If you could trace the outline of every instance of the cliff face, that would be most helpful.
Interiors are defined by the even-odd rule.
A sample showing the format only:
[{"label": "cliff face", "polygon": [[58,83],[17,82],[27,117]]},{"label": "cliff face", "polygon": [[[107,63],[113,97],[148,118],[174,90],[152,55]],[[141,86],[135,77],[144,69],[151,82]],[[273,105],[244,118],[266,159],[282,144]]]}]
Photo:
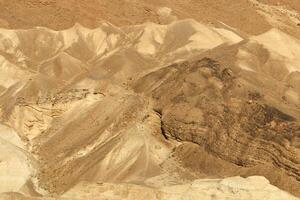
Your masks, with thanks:
[{"label": "cliff face", "polygon": [[[299,140],[300,134],[299,111],[298,107],[294,115],[287,113],[275,104],[285,100],[279,99],[273,104],[273,98],[262,92],[271,88],[254,88],[234,67],[224,66],[211,59],[205,58],[204,59],[172,65],[150,74],[140,80],[136,85],[136,90],[140,91],[146,88],[146,93],[154,98],[157,102],[156,110],[162,114],[163,133],[168,138],[195,143],[203,147],[206,152],[216,157],[245,168],[251,168],[259,166],[263,175],[270,179],[272,183],[299,194],[299,183],[300,173]],[[285,109],[294,109],[294,105],[287,104]],[[262,81],[257,76],[257,82]],[[285,185],[289,180],[291,184]],[[212,163],[211,168],[216,167]],[[275,174],[270,174],[271,170]]]}]

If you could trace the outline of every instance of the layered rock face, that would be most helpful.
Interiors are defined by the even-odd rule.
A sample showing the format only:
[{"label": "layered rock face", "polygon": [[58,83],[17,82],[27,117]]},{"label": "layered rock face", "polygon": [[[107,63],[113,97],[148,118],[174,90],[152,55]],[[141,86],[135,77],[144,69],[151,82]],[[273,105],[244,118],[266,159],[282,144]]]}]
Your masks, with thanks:
[{"label": "layered rock face", "polygon": [[[0,29],[0,97],[1,143],[5,152],[1,158],[1,178],[7,181],[1,185],[2,198],[54,199],[94,199],[95,195],[102,192],[99,198],[107,199],[137,199],[141,197],[153,199],[183,199],[182,195],[192,198],[220,199],[222,195],[226,199],[258,199],[266,195],[266,199],[297,199],[280,189],[299,196],[299,131],[300,127],[299,94],[299,54],[300,42],[295,38],[275,29],[258,36],[250,37],[236,33],[225,25],[214,27],[201,24],[194,20],[183,20],[164,25],[150,23],[120,28],[106,22],[96,29],[88,29],[78,24],[68,30],[56,31],[45,28],[22,30],[12,30]],[[220,179],[225,177],[263,175],[279,188],[272,186],[262,177]],[[281,40],[281,52],[272,44]],[[204,180],[199,178],[218,178]],[[18,170],[11,169],[15,165]]]},{"label": "layered rock face", "polygon": [[[287,114],[278,104],[285,102],[284,98],[276,99],[262,91],[271,89],[267,85],[259,88],[253,87],[236,68],[226,67],[211,59],[205,58],[200,60],[173,65],[147,75],[136,84],[136,91],[145,91],[157,101],[156,110],[162,114],[162,128],[166,137],[182,141],[192,142],[200,145],[208,152],[226,161],[248,168],[259,166],[263,175],[268,177],[273,183],[295,192],[299,193],[299,138],[300,134],[299,109],[292,113],[295,105],[286,103],[284,109],[287,109]],[[262,81],[259,77],[254,78],[257,82]],[[271,86],[276,85],[276,80],[274,80]]]}]

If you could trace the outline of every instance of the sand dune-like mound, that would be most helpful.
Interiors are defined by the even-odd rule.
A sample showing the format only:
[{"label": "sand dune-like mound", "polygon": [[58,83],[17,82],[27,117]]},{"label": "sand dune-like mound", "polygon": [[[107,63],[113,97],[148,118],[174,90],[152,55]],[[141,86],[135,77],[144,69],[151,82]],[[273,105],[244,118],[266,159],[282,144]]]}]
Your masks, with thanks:
[{"label": "sand dune-like mound", "polygon": [[[150,23],[132,26],[118,27],[106,22],[95,29],[89,29],[78,24],[66,30],[56,31],[42,27],[12,30],[0,29],[0,96],[1,146],[0,179],[7,180],[0,186],[1,198],[29,198],[95,199],[96,193],[101,193],[98,199],[181,199],[182,195],[194,199],[224,199],[297,199],[281,189],[299,196],[300,187],[299,178],[299,133],[300,123],[299,56],[300,42],[295,38],[281,31],[274,29],[258,36],[248,37],[225,25],[216,27],[205,25],[191,19],[172,22],[165,25]],[[262,177],[236,178],[221,179],[225,177],[240,176],[246,177],[255,175],[265,176],[271,184]]]}]

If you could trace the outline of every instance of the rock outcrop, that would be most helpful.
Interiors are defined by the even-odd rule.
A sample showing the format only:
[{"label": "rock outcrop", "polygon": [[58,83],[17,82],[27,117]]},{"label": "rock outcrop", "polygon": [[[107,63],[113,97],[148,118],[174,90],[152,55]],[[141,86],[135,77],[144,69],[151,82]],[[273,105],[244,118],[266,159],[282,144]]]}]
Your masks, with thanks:
[{"label": "rock outcrop", "polygon": [[[299,180],[300,162],[299,151],[300,123],[299,119],[300,109],[295,114],[287,113],[275,104],[279,102],[283,103],[284,99],[277,99],[276,103],[264,90],[270,90],[267,85],[255,89],[246,79],[233,68],[222,65],[211,59],[206,58],[199,60],[175,64],[152,73],[139,80],[136,85],[136,90],[145,92],[157,101],[156,109],[162,114],[162,128],[166,137],[175,139],[179,141],[186,141],[198,144],[211,154],[228,162],[247,168],[260,166],[263,175],[269,178],[272,183],[298,194],[300,190]],[[288,108],[294,109],[293,105],[285,104],[289,112]],[[280,177],[275,176],[277,170]],[[259,76],[256,81],[262,81]],[[274,170],[274,174],[267,173]],[[284,172],[285,179],[280,171]],[[292,183],[285,186],[286,182]]]}]

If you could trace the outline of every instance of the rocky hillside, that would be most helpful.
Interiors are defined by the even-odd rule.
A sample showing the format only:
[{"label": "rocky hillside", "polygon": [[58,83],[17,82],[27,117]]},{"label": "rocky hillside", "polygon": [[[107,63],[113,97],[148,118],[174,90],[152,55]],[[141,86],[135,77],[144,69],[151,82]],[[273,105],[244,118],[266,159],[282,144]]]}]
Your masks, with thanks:
[{"label": "rocky hillside", "polygon": [[[0,150],[0,180],[0,199],[200,199],[297,199],[300,195],[300,43],[298,35],[298,8],[292,2],[274,4],[270,1],[236,1],[230,8],[220,1],[214,12],[224,7],[224,12],[211,13],[200,22],[196,21],[204,12],[191,19],[178,20],[187,16],[187,10],[191,9],[190,16],[194,16],[205,2],[190,1],[190,6],[178,0],[168,7],[168,1],[153,3],[142,1],[129,1],[124,5],[135,7],[127,22],[121,20],[123,5],[116,10],[110,8],[117,3],[92,1],[84,6],[82,2],[73,2],[74,6],[69,6],[70,1],[13,1],[15,5],[0,0],[0,8],[14,10],[10,12],[3,11],[0,16],[6,27],[23,29],[0,28]],[[244,9],[248,16],[252,13],[261,18],[256,24],[237,23],[235,16],[237,7]],[[29,15],[24,16],[19,10],[26,12],[58,13],[48,25],[48,17],[31,19]],[[113,11],[102,14],[112,22],[95,21],[97,10],[104,7]],[[150,15],[142,15],[142,6]],[[60,24],[62,17],[70,20]],[[233,9],[232,17],[226,16]]]}]

